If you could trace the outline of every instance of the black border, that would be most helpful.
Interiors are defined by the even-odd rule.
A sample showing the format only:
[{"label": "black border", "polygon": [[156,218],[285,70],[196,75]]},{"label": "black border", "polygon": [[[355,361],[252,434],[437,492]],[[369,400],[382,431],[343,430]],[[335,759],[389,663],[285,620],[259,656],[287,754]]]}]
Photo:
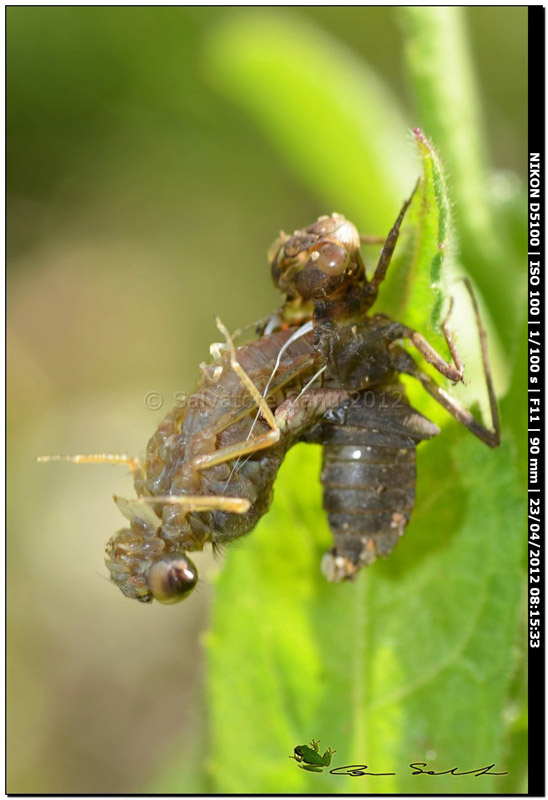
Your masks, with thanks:
[{"label": "black border", "polygon": [[[546,125],[545,80],[545,29],[546,19],[545,6],[531,4],[528,8],[528,156],[531,152],[540,153],[541,177],[541,187],[544,171]],[[541,647],[529,648],[528,671],[529,675],[528,696],[529,709],[536,712],[534,717],[535,725],[528,728],[528,794],[504,794],[508,797],[545,797],[546,697],[546,665],[544,637],[547,631],[541,626]],[[541,256],[541,308],[544,309],[544,276],[545,258],[544,254],[545,210],[544,190],[541,188],[540,204]],[[5,785],[5,794],[9,797],[108,797],[113,795],[86,793],[8,793]],[[541,452],[538,464],[538,483],[542,499],[545,482],[544,445],[544,425],[545,419],[544,404],[541,402]],[[32,4],[18,3],[4,6],[4,91],[7,98],[7,15],[10,8],[22,6],[40,8],[45,6]],[[4,223],[5,227],[4,258],[7,266],[7,139],[5,135],[4,152],[5,175],[4,196]],[[4,276],[5,305],[4,310],[4,380],[7,388],[7,267]],[[155,797],[196,796],[188,793],[168,794],[132,793],[118,793],[116,797]],[[529,320],[535,319],[540,333],[541,348],[546,346],[544,315],[533,319],[529,313]],[[545,583],[541,572],[540,596],[541,620],[545,605]],[[7,588],[5,584],[4,594],[6,630],[4,636],[5,648],[7,644]],[[6,712],[4,722],[5,742],[4,749],[5,765],[7,760],[7,743],[8,729]],[[545,398],[545,373],[541,369],[540,397]],[[94,7],[131,7],[117,4],[97,3]],[[452,793],[438,795],[446,797],[470,797],[470,794]],[[417,797],[421,794],[397,794],[384,796]],[[233,797],[256,797],[254,793],[229,795]],[[5,670],[4,697],[7,697],[7,670]],[[163,8],[167,6],[143,4],[139,7]],[[209,7],[219,5],[214,3],[203,6],[190,3],[190,7]],[[487,7],[486,3],[476,3],[466,7]],[[7,569],[7,545],[5,540],[4,545],[5,564]],[[281,794],[261,794],[260,797],[279,797]],[[216,797],[220,795],[204,793],[199,797]],[[320,794],[290,795],[284,796],[325,796]],[[356,796],[370,796],[375,793],[356,793]],[[7,405],[4,419],[5,431],[7,424]],[[62,3],[63,8],[80,7]],[[7,494],[7,476],[6,472],[4,488]],[[542,535],[541,549],[547,540]],[[47,7],[60,7],[54,2]],[[6,134],[6,113],[3,127]],[[487,796],[501,796],[494,793]],[[7,403],[6,388],[4,397]],[[241,6],[236,2],[233,7]],[[513,7],[522,7],[516,3]]]},{"label": "black border", "polygon": [[[545,345],[544,305],[546,301],[544,292],[545,274],[545,191],[544,186],[545,126],[545,8],[541,6],[530,6],[528,10],[528,156],[532,153],[540,153],[540,198],[535,198],[540,205],[540,246],[533,247],[528,235],[529,252],[541,253],[536,256],[529,255],[529,260],[540,261],[540,284],[535,285],[529,284],[529,291],[540,291],[540,315],[533,316],[529,305],[528,330],[538,332],[538,342],[543,353]],[[542,572],[546,558],[542,553],[546,540],[541,522],[541,536],[540,542],[541,560],[540,584],[534,584],[540,591],[540,648],[531,647],[531,638],[529,638],[529,672],[528,701],[532,723],[529,728],[528,741],[529,781],[528,796],[545,796],[545,702],[546,698],[545,645],[546,627],[543,621],[545,610],[545,582]],[[541,358],[540,385],[535,385],[535,397],[540,397],[540,425],[535,405],[535,421],[531,420],[531,410],[528,411],[529,440],[528,444],[529,458],[531,460],[530,437],[540,437],[540,453],[538,459],[538,472],[533,483],[531,472],[529,472],[528,496],[535,499],[540,498],[541,518],[543,522],[545,511],[544,482],[545,478],[544,449],[544,426],[545,376]],[[528,199],[531,203],[531,184],[529,180],[528,185]],[[534,430],[536,426],[540,426],[540,432]],[[527,389],[534,388],[530,382]],[[530,162],[528,157],[528,176]],[[529,604],[528,611],[533,607]]]}]

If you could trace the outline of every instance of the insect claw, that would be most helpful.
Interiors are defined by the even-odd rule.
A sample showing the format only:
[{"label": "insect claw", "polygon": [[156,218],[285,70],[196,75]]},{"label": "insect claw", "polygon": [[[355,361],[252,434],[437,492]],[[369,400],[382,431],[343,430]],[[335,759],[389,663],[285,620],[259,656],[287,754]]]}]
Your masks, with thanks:
[{"label": "insect claw", "polygon": [[449,296],[449,307],[446,315],[442,323],[442,327],[446,325],[447,325],[448,322],[451,316],[454,306],[454,300],[453,296]]}]

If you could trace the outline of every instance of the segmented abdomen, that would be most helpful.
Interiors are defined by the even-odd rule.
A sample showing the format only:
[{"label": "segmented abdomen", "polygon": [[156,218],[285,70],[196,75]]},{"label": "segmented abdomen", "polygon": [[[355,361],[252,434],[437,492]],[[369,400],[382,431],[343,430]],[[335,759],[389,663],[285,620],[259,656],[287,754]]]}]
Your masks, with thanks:
[{"label": "segmented abdomen", "polygon": [[334,546],[324,558],[321,569],[330,581],[352,580],[362,566],[372,563],[378,555],[388,555],[404,531],[414,504],[415,492],[415,448],[418,443],[439,433],[438,427],[409,406],[402,390],[396,387],[364,391],[325,416],[322,433],[323,453],[322,484],[324,488],[324,506],[334,538]]}]

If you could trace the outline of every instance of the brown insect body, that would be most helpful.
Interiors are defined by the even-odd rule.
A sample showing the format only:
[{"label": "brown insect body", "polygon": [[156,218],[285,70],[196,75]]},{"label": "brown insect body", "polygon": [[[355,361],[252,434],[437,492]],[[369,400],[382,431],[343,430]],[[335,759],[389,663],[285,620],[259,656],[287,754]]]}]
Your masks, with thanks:
[{"label": "brown insect body", "polygon": [[[145,490],[148,495],[184,494],[195,495],[226,495],[248,499],[251,503],[249,510],[242,514],[213,511],[186,513],[173,506],[164,506],[162,514],[162,536],[167,539],[176,539],[184,550],[201,550],[206,541],[219,543],[236,538],[248,532],[266,511],[271,503],[273,482],[286,452],[298,436],[298,426],[281,437],[278,443],[250,454],[235,470],[232,460],[199,471],[194,464],[196,458],[247,441],[253,424],[255,436],[267,433],[269,428],[263,418],[255,419],[257,410],[225,356],[216,363],[203,367],[201,380],[183,411],[176,409],[165,419],[149,443],[144,467],[146,475]],[[293,342],[284,354],[272,383],[269,404],[278,409],[289,397],[297,395],[322,362],[309,335]],[[280,349],[294,331],[289,331],[264,337],[237,350],[237,360],[262,394],[270,377]]]},{"label": "brown insect body", "polygon": [[330,376],[353,395],[338,408],[328,411],[323,420],[306,433],[306,440],[323,445],[322,485],[324,490],[324,507],[334,539],[334,547],[323,557],[322,570],[330,581],[352,580],[362,566],[372,563],[378,555],[388,555],[404,532],[414,503],[415,487],[415,450],[417,443],[438,433],[438,428],[408,405],[391,358],[386,335],[395,325],[384,315],[367,316],[367,312],[376,298],[377,286],[368,282],[359,250],[360,237],[353,225],[340,215],[321,218],[311,226],[279,240],[273,253],[272,276],[279,288],[288,294],[287,307],[293,307],[300,302],[312,303],[316,347],[322,354]]},{"label": "brown insect body", "polygon": [[[286,452],[327,409],[340,403],[347,393],[319,380],[308,388],[303,403],[293,400],[321,367],[322,356],[314,346],[312,332],[288,344],[296,329],[271,334],[236,350],[237,361],[261,393],[268,389],[268,397],[275,410],[276,421],[282,433],[276,443],[204,468],[200,461],[228,448],[242,449],[242,443],[268,435],[269,428],[232,367],[227,352],[218,351],[213,364],[202,366],[202,378],[184,408],[176,408],[165,418],[148,444],[146,458],[135,476],[136,494],[150,498],[151,506],[133,502],[119,506],[130,520],[130,527],[115,534],[107,545],[107,568],[125,595],[145,601],[152,600],[150,570],[159,558],[177,558],[185,553],[200,550],[209,542],[214,546],[233,540],[248,533],[270,506],[275,478]],[[217,509],[190,511],[183,506],[154,502],[154,497],[233,497],[249,501],[249,509],[242,514]],[[278,357],[285,344],[287,349]]]},{"label": "brown insect body", "polygon": [[287,296],[283,308],[269,320],[263,337],[235,350],[230,335],[218,320],[227,345],[212,345],[213,364],[202,366],[202,378],[184,408],[176,408],[165,418],[150,441],[144,462],[127,456],[105,455],[67,457],[70,461],[128,463],[133,471],[137,500],[115,499],[130,525],[113,536],[106,547],[106,562],[113,580],[125,595],[144,601],[176,602],[189,594],[197,583],[197,570],[186,553],[228,542],[249,532],[269,507],[276,474],[287,450],[299,440],[322,444],[324,501],[335,545],[324,558],[322,568],[329,581],[353,580],[361,567],[390,552],[406,528],[414,501],[416,445],[440,432],[435,425],[409,406],[397,375],[411,374],[449,413],[492,448],[501,441],[498,410],[489,369],[485,336],[474,295],[469,287],[478,327],[493,426],[488,430],[436,383],[397,342],[405,338],[443,375],[454,382],[462,380],[462,365],[446,321],[441,325],[454,362],[446,362],[419,333],[381,314],[369,315],[387,271],[410,197],[387,236],[373,276],[368,280],[359,250],[361,239],[355,227],[340,215],[319,218],[316,223],[290,236],[282,234],[269,253],[274,281]]},{"label": "brown insect body", "polygon": [[317,437],[308,439],[323,444],[323,460],[321,476],[325,508],[335,545],[323,559],[322,570],[330,582],[352,579],[360,568],[373,562],[378,555],[387,556],[404,532],[414,504],[416,475],[416,445],[440,432],[439,428],[408,405],[401,387],[389,386],[379,390],[364,391],[327,413],[319,426]]},{"label": "brown insect body", "polygon": [[399,332],[397,325],[383,315],[365,316],[360,322],[339,324],[324,321],[316,326],[316,347],[322,352],[331,378],[351,394],[339,407],[330,410],[306,435],[306,440],[323,445],[322,485],[324,490],[324,504],[335,545],[323,559],[322,570],[330,581],[352,580],[362,566],[372,563],[378,555],[387,556],[404,533],[414,504],[416,476],[416,445],[439,433],[439,428],[408,404],[404,388],[398,379],[390,349],[390,342]]},{"label": "brown insect body", "polygon": [[495,447],[499,441],[498,411],[489,373],[484,334],[473,294],[472,298],[477,318],[494,428],[491,432],[459,406],[425,373],[418,368],[413,359],[396,341],[408,338],[427,360],[454,382],[462,379],[462,365],[445,320],[443,330],[455,364],[446,363],[419,333],[381,314],[368,315],[388,267],[410,199],[406,202],[386,240],[374,276],[368,281],[359,251],[360,238],[355,228],[339,214],[321,218],[314,225],[281,238],[272,254],[272,275],[275,282],[287,295],[287,308],[311,305],[315,328],[315,345],[322,354],[328,375],[342,388],[352,395],[337,408],[327,411],[323,419],[306,433],[306,441],[323,444],[323,465],[321,479],[324,490],[324,506],[334,538],[334,546],[323,559],[322,570],[330,581],[352,580],[362,566],[372,563],[378,555],[388,555],[404,532],[414,504],[416,445],[440,432],[438,427],[409,406],[398,378],[398,372],[408,373],[419,379],[430,394],[485,443]]},{"label": "brown insect body", "polygon": [[342,387],[353,393],[351,398],[337,409],[327,412],[319,428],[317,441],[324,445],[321,480],[324,491],[324,503],[335,545],[323,559],[322,570],[330,581],[352,580],[361,567],[372,563],[378,555],[387,556],[405,531],[414,504],[416,476],[416,445],[439,433],[439,428],[408,405],[404,388],[397,378],[389,345],[399,331],[397,325],[383,315],[366,316],[358,323],[319,323],[316,329],[317,347],[322,351],[330,373]]}]

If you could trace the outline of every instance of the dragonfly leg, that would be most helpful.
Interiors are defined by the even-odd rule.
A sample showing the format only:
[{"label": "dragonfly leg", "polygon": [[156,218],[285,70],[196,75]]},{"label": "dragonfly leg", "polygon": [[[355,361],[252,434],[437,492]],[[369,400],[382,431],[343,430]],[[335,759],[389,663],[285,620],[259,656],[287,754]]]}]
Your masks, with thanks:
[{"label": "dragonfly leg", "polygon": [[[488,394],[490,409],[492,429],[485,427],[442,388],[425,372],[418,367],[411,355],[402,348],[394,344],[390,348],[395,369],[418,379],[429,394],[460,422],[482,441],[493,448],[499,445],[501,433],[500,418],[487,349],[487,339],[475,294],[469,280],[465,277],[464,282],[471,299],[479,337],[483,368]],[[452,305],[442,327],[443,331],[456,366],[449,364],[435,351],[421,335],[407,328],[408,333],[401,333],[401,325],[399,338],[409,338],[426,359],[430,363],[443,375],[455,381],[462,380],[462,363],[448,326],[448,320]]]},{"label": "dragonfly leg", "polygon": [[[448,324],[448,320],[452,309],[453,301],[451,301],[449,311],[442,325],[442,329],[454,363],[448,363],[429,343],[422,334],[399,323],[389,326],[386,337],[394,341],[400,338],[409,339],[426,361],[434,366],[437,371],[455,383],[463,381],[463,364],[451,331]],[[474,291],[469,280],[465,277],[464,282],[471,299],[480,342],[480,346],[485,377],[488,391],[491,414],[493,421],[498,420],[498,407],[494,390],[487,348],[487,340]]]},{"label": "dragonfly leg", "polygon": [[192,462],[192,466],[196,469],[200,471],[237,458],[240,456],[252,453],[275,445],[280,440],[280,432],[276,427],[276,430],[250,437],[250,438],[237,444],[221,448],[213,453],[196,457]]},{"label": "dragonfly leg", "polygon": [[117,506],[128,519],[141,518],[148,524],[155,524],[156,530],[161,525],[161,521],[149,506],[158,504],[178,506],[182,511],[189,512],[215,510],[242,514],[248,511],[251,504],[249,500],[242,498],[211,495],[169,495],[143,496],[130,500],[114,496]]},{"label": "dragonfly leg", "polygon": [[459,382],[463,380],[463,367],[462,362],[451,333],[447,327],[443,328],[444,334],[453,359],[455,363],[449,363],[432,347],[422,334],[406,327],[402,325],[402,332],[400,338],[408,338],[425,359],[429,363],[433,365],[435,369],[454,383]]},{"label": "dragonfly leg", "polygon": [[279,434],[274,415],[265,399],[245,371],[238,362],[233,341],[227,329],[217,316],[216,323],[218,328],[225,338],[229,349],[230,363],[232,368],[257,405],[263,416],[273,432],[277,432],[279,439]]},{"label": "dragonfly leg", "polygon": [[395,248],[399,237],[400,228],[405,215],[411,203],[420,182],[420,178],[416,184],[410,197],[405,201],[399,214],[384,243],[375,272],[370,283],[376,291],[385,278]]},{"label": "dragonfly leg", "polygon": [[481,423],[455,399],[441,387],[425,372],[421,370],[409,353],[400,346],[396,345],[391,348],[392,359],[394,367],[399,372],[410,375],[420,381],[425,390],[459,422],[488,446],[495,447],[500,444],[500,419],[495,395],[488,366],[484,359],[484,368],[489,395],[492,424],[492,429],[487,428]]},{"label": "dragonfly leg", "polygon": [[125,454],[77,454],[75,455],[47,455],[38,457],[37,461],[41,463],[48,462],[68,462],[78,464],[89,463],[112,464],[128,465],[132,472],[135,480],[144,480],[143,467],[141,462],[138,458],[129,456]]},{"label": "dragonfly leg", "polygon": [[463,380],[462,376],[463,372],[463,364],[451,330],[449,326],[449,319],[451,315],[454,303],[452,296],[450,299],[450,305],[446,316],[442,324],[442,330],[456,368],[461,375],[461,380]]},{"label": "dragonfly leg", "polygon": [[280,432],[276,423],[275,417],[266,400],[237,360],[236,353],[232,339],[228,331],[219,318],[216,318],[217,326],[225,338],[228,346],[231,367],[256,404],[260,412],[269,426],[271,431],[250,437],[246,441],[221,448],[212,453],[205,454],[197,457],[192,461],[192,466],[198,470],[203,470],[253,452],[270,447],[278,442],[280,438]]}]

